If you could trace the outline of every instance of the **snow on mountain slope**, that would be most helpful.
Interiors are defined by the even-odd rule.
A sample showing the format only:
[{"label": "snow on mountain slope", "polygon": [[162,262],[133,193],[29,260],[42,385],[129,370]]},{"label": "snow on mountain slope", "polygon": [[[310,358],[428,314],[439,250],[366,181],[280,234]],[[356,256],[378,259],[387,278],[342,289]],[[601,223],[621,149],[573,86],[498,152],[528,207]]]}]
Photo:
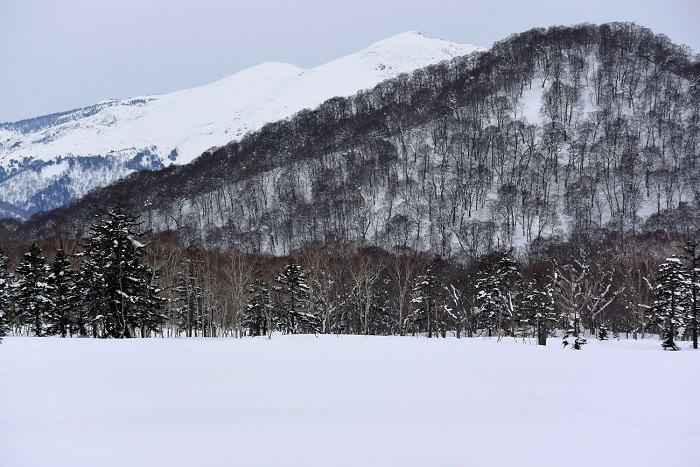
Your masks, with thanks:
[{"label": "snow on mountain slope", "polygon": [[[264,63],[205,86],[162,95],[150,95],[121,100],[107,100],[86,108],[25,121],[0,125],[0,200],[15,206],[18,211],[36,212],[60,205],[94,188],[111,182],[135,170],[160,168],[172,164],[188,163],[209,148],[225,144],[270,122],[285,118],[305,108],[312,108],[335,96],[348,96],[405,72],[476,51],[479,47],[427,38],[416,32],[407,32],[379,42],[359,52],[307,70],[289,64]],[[101,167],[99,180],[92,177],[86,167],[95,167],[102,163],[110,168],[106,171]]]}]

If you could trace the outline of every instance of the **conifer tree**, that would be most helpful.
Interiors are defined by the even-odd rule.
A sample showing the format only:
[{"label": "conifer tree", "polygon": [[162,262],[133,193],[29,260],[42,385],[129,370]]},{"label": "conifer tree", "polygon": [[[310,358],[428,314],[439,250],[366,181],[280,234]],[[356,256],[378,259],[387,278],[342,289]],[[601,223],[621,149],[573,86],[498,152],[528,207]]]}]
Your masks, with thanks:
[{"label": "conifer tree", "polygon": [[691,302],[690,279],[687,269],[683,264],[681,258],[673,256],[666,259],[659,267],[657,271],[657,284],[655,288],[656,299],[652,307],[652,319],[658,325],[663,349],[680,350],[675,341],[680,329],[684,326],[686,313],[692,306]]},{"label": "conifer tree", "polygon": [[8,258],[0,248],[0,342],[8,331],[11,318],[13,314],[11,311],[13,304],[11,297],[11,281],[13,276],[9,269],[9,262]]},{"label": "conifer tree", "polygon": [[255,280],[248,286],[248,300],[244,314],[243,321],[243,326],[248,329],[251,336],[264,336],[271,330],[272,326],[271,320],[272,302],[270,291],[266,282],[262,280],[258,271]]},{"label": "conifer tree", "polygon": [[97,222],[91,227],[92,235],[82,254],[84,259],[80,271],[81,291],[85,298],[93,330],[95,336],[116,338],[135,337],[137,329],[143,338],[158,330],[166,318],[162,314],[162,301],[159,295],[160,290],[155,283],[157,275],[141,261],[142,253],[145,246],[138,241],[140,234],[133,231],[137,226],[136,217],[126,213],[118,206],[107,213],[105,218]]},{"label": "conifer tree", "polygon": [[15,271],[19,279],[16,285],[17,312],[21,323],[28,326],[30,331],[39,337],[45,335],[49,310],[51,305],[51,288],[48,282],[48,278],[50,269],[40,247],[36,243],[32,243],[28,252],[24,254],[24,260],[16,267]]},{"label": "conifer tree", "polygon": [[546,339],[548,335],[550,327],[557,321],[557,318],[554,307],[553,289],[551,284],[540,285],[534,280],[528,282],[525,288],[520,305],[521,313],[521,320],[524,325],[533,325],[538,341],[538,345],[546,345]]},{"label": "conifer tree", "polygon": [[503,330],[509,327],[505,324],[509,321],[511,332],[514,332],[514,325],[516,318],[515,299],[520,288],[521,276],[517,263],[512,259],[509,253],[496,253],[485,258],[479,272],[475,286],[476,290],[475,300],[483,319],[490,337],[495,328],[500,338]]},{"label": "conifer tree", "polygon": [[71,336],[77,331],[74,325],[75,320],[74,316],[79,307],[79,302],[76,293],[75,275],[70,262],[63,248],[59,248],[56,253],[48,280],[51,290],[51,304],[48,314],[48,324],[47,334],[65,337],[69,332]]},{"label": "conifer tree", "polygon": [[92,239],[83,251],[75,255],[81,259],[76,282],[79,300],[79,308],[74,325],[78,335],[83,336],[87,335],[89,331],[93,337],[105,337],[103,322],[108,299],[104,282],[105,278],[101,266],[99,251],[95,242]]},{"label": "conifer tree", "polygon": [[300,265],[299,266],[293,258],[275,278],[277,285],[272,288],[280,294],[280,300],[277,309],[277,313],[284,331],[288,333],[307,332],[318,332],[318,318],[311,313],[307,312],[307,306],[310,288],[306,283],[305,276]]},{"label": "conifer tree", "polygon": [[420,322],[425,321],[428,332],[428,338],[433,338],[433,327],[438,327],[438,313],[437,296],[440,286],[438,278],[432,272],[432,268],[428,267],[424,273],[417,276],[416,281],[412,290],[412,297],[411,302],[414,308],[411,319]]},{"label": "conifer tree", "polygon": [[688,262],[688,275],[690,290],[690,295],[691,305],[686,315],[687,326],[691,334],[694,349],[698,349],[698,312],[700,297],[700,256],[698,256],[697,242],[691,240],[683,247],[686,253],[685,258]]}]

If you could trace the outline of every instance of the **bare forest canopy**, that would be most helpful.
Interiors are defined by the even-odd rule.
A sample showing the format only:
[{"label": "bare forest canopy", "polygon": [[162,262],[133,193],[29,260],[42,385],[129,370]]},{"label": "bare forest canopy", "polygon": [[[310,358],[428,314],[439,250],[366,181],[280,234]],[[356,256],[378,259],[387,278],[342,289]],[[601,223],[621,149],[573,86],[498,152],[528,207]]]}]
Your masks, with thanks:
[{"label": "bare forest canopy", "polygon": [[[461,327],[471,333],[536,333],[533,315],[522,324],[518,312],[552,307],[556,329],[596,329],[607,323],[617,332],[644,332],[652,325],[646,313],[654,301],[656,267],[700,232],[700,60],[689,50],[632,23],[533,29],[496,43],[492,49],[415,71],[348,98],[335,98],[204,154],[188,165],[138,173],[62,208],[35,215],[24,224],[8,221],[0,225],[2,246],[16,262],[33,239],[52,252],[60,244],[74,250],[98,218],[116,205],[135,215],[140,229],[150,232],[144,260],[162,276],[164,290],[175,290],[177,279],[197,282],[183,300],[193,300],[203,320],[199,332],[262,332],[242,325],[254,277],[269,287],[292,256],[317,282],[313,304],[303,297],[304,311],[319,310],[322,331],[369,333],[440,332]],[[513,290],[518,297],[501,295],[490,306],[478,294],[480,277],[500,277],[496,290]],[[517,275],[493,269],[506,258],[513,262]],[[290,333],[303,324],[284,322]],[[527,303],[545,295],[549,304]]]}]

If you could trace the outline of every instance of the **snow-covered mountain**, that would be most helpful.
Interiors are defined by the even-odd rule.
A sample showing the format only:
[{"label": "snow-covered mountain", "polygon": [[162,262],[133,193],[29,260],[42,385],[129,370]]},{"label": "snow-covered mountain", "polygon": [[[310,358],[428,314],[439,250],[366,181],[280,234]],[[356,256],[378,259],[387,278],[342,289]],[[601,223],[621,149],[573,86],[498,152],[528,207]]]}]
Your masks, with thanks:
[{"label": "snow-covered mountain", "polygon": [[208,149],[231,141],[270,122],[286,118],[305,108],[313,108],[331,97],[352,95],[360,90],[370,88],[384,80],[435,63],[477,51],[480,47],[427,38],[416,32],[407,32],[376,43],[359,52],[307,70],[290,64],[264,63],[205,86],[162,95],[146,95],[123,100],[106,100],[85,108],[12,123],[0,124],[0,214],[25,218],[32,213],[57,207],[83,195],[93,188],[104,186],[137,170],[158,169],[173,164],[186,164]]}]

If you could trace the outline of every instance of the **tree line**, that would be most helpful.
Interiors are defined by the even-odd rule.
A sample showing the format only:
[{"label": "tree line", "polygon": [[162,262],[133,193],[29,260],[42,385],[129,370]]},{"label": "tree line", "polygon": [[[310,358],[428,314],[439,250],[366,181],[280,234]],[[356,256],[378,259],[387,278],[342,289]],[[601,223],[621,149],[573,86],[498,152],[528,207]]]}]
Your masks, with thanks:
[{"label": "tree line", "polygon": [[[690,50],[635,24],[614,23],[530,30],[495,44],[492,49],[402,75],[349,98],[335,98],[203,155],[187,166],[141,172],[61,209],[37,215],[24,224],[0,220],[0,243],[19,266],[29,238],[54,255],[62,245],[75,275],[93,276],[98,293],[78,294],[85,300],[97,299],[99,306],[81,303],[87,333],[97,336],[133,335],[245,335],[275,332],[326,332],[376,334],[543,336],[555,329],[570,336],[573,347],[581,347],[585,335],[661,333],[672,336],[666,348],[675,348],[674,337],[694,334],[695,272],[690,253],[677,247],[695,241],[700,227],[700,87],[700,61]],[[117,202],[134,215],[129,225],[148,232],[140,252],[148,269],[138,272],[142,290],[152,287],[154,296],[143,302],[129,302],[136,293],[104,282],[120,273],[89,272],[92,238],[97,234],[96,211],[109,212]],[[302,272],[305,286],[292,287],[276,280],[286,267]],[[32,333],[29,321],[10,306],[15,332]],[[120,315],[148,304],[154,311]],[[21,268],[8,283],[17,284],[26,276]],[[110,309],[109,315],[86,309]],[[90,290],[84,277],[79,290]],[[46,291],[44,307],[53,301]],[[659,318],[662,308],[672,317]]]},{"label": "tree line", "polygon": [[659,262],[641,254],[650,239],[634,239],[634,253],[606,248],[607,239],[587,246],[558,244],[523,257],[513,250],[492,251],[467,265],[401,246],[391,250],[348,244],[309,244],[287,256],[252,254],[235,249],[209,250],[186,245],[173,233],[140,233],[138,219],[117,206],[94,221],[88,238],[78,240],[54,239],[53,261],[48,262],[40,245],[33,243],[12,268],[10,258],[0,253],[0,330],[18,335],[90,336],[100,338],[229,336],[270,336],[277,333],[323,333],[377,335],[410,335],[533,339],[545,346],[548,335],[564,336],[564,343],[580,349],[588,335],[606,339],[612,336],[643,337],[648,333],[662,336],[664,348],[678,350],[676,339],[691,339],[697,347],[697,305],[700,282],[700,258],[695,241],[686,242],[683,249]]}]

